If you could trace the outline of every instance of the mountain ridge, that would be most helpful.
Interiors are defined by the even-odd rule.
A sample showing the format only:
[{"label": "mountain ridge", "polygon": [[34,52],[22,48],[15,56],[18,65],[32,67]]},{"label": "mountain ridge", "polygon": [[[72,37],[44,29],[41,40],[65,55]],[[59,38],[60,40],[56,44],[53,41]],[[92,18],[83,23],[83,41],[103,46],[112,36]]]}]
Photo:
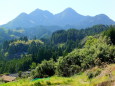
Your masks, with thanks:
[{"label": "mountain ridge", "polygon": [[85,28],[93,26],[93,25],[102,24],[108,25],[115,24],[115,22],[106,15],[104,14],[99,14],[95,16],[85,16],[78,13],[73,9],[71,8],[66,8],[65,10],[59,13],[55,14],[52,13],[46,10],[37,9],[28,14],[23,12],[24,13],[22,13],[14,19],[9,22],[8,23],[1,26],[1,27],[10,28],[16,28],[20,27],[25,28],[33,27],[42,25],[45,26],[55,26],[53,25],[60,26],[75,26],[75,27],[80,29],[81,28]]}]

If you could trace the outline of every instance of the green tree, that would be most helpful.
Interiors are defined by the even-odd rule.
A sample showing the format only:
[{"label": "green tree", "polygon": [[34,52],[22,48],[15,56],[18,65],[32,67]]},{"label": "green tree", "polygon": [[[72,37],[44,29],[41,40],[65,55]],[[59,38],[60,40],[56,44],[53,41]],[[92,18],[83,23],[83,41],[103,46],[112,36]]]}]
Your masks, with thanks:
[{"label": "green tree", "polygon": [[35,69],[36,68],[36,64],[37,63],[33,62],[32,63],[30,66],[31,69]]}]

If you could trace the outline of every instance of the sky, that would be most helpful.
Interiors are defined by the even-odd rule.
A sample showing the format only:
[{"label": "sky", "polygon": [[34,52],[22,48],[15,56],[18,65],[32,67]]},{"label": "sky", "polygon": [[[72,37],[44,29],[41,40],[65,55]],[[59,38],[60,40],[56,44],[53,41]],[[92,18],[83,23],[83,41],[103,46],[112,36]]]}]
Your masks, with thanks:
[{"label": "sky", "polygon": [[83,15],[87,15],[94,16],[100,14],[105,14],[115,21],[115,0],[0,0],[0,25],[4,24],[10,21],[20,14],[20,13],[25,12],[29,14],[31,12],[38,8],[43,10],[47,10],[53,13],[54,14],[56,14],[60,12],[69,7],[73,8],[76,12]]}]

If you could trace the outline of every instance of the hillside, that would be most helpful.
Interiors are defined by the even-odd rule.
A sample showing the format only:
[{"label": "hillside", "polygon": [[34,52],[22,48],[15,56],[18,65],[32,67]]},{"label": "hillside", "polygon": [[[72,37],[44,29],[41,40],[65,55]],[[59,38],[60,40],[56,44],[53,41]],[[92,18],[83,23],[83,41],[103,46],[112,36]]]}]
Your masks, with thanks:
[{"label": "hillside", "polygon": [[90,27],[94,25],[100,24],[109,25],[115,24],[115,22],[107,16],[105,14],[101,14],[94,16],[84,16],[78,13],[74,10],[72,8],[68,8],[63,11],[57,14],[55,14],[55,15],[50,12],[46,10],[37,9],[32,12],[28,14],[26,13],[22,13],[14,19],[9,22],[8,23],[1,26],[1,27],[10,28],[10,29],[15,28],[28,28],[38,26],[58,26],[65,29],[72,28],[78,28],[78,29]]},{"label": "hillside", "polygon": [[18,38],[22,36],[23,36],[22,32],[11,30],[9,30],[5,28],[0,28],[0,44],[6,40],[10,40]]}]

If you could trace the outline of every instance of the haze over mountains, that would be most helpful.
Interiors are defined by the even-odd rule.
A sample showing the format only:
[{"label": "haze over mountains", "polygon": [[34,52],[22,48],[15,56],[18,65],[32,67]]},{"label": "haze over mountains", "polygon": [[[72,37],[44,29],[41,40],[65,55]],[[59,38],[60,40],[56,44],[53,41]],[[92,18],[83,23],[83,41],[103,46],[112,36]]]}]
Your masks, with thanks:
[{"label": "haze over mountains", "polygon": [[22,13],[14,19],[9,22],[8,23],[1,26],[1,27],[10,28],[20,28],[18,27],[24,28],[28,28],[38,26],[58,26],[64,28],[76,28],[81,29],[79,28],[84,28],[99,24],[103,24],[108,25],[115,24],[115,22],[107,16],[104,14],[100,14],[93,17],[91,16],[85,16],[78,13],[74,10],[72,8],[68,8],[64,10],[64,11],[57,14],[55,14],[55,15],[50,12],[46,10],[37,9],[29,14],[25,13]]}]

